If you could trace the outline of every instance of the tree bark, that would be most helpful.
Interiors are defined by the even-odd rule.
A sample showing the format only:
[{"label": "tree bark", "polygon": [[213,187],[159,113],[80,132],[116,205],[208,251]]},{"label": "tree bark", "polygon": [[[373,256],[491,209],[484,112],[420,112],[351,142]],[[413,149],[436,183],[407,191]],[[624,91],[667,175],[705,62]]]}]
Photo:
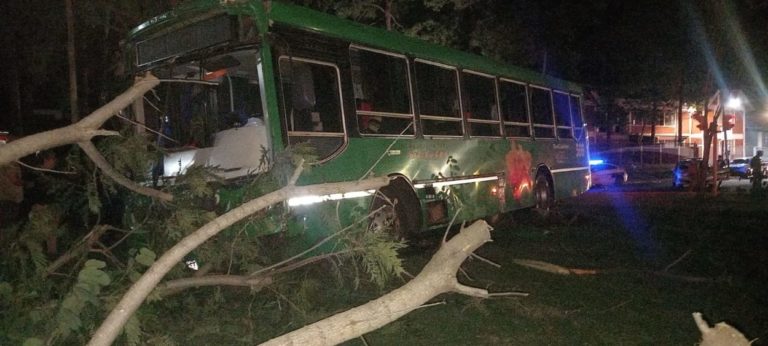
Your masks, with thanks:
[{"label": "tree bark", "polygon": [[416,309],[437,295],[449,292],[454,292],[471,296],[486,298],[490,296],[487,290],[462,285],[457,281],[456,274],[464,260],[483,244],[490,241],[490,227],[486,222],[481,220],[464,229],[449,241],[442,244],[442,246],[425,267],[419,275],[405,285],[384,296],[365,304],[335,315],[263,343],[262,346],[286,345],[334,345],[352,339],[381,327]]},{"label": "tree bark", "polygon": [[23,157],[39,151],[70,144],[91,140],[92,137],[102,135],[117,135],[115,131],[100,130],[102,124],[122,109],[127,107],[137,98],[141,97],[149,90],[155,87],[160,81],[150,74],[145,77],[138,78],[134,85],[122,94],[76,123],[68,126],[23,137],[8,143],[0,147],[0,166],[13,162]]},{"label": "tree bark", "polygon": [[271,276],[264,276],[258,277],[231,275],[204,275],[206,276],[183,278],[169,281],[162,284],[157,287],[160,295],[164,296],[171,292],[176,293],[189,288],[208,286],[237,286],[255,288],[259,288],[270,285],[273,281]]},{"label": "tree bark", "polygon": [[[121,300],[110,313],[95,332],[88,345],[110,345],[119,334],[128,320],[167,273],[182,260],[184,256],[221,231],[244,218],[271,205],[285,201],[293,197],[309,195],[324,195],[354,191],[360,191],[375,190],[389,183],[389,177],[379,177],[359,181],[302,186],[290,185],[248,202],[218,217],[184,238],[161,256],[125,294]],[[296,178],[291,178],[292,183]]]}]

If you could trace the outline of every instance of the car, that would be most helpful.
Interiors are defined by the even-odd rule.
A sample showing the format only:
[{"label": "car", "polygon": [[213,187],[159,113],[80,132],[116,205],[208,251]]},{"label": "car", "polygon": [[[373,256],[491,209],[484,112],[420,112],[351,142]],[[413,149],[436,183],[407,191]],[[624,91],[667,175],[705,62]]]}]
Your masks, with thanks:
[{"label": "car", "polygon": [[729,171],[731,176],[737,176],[741,179],[746,179],[751,177],[752,173],[750,166],[750,158],[738,158],[732,160],[729,165]]},{"label": "car", "polygon": [[599,161],[590,165],[592,186],[622,185],[628,181],[628,174],[625,168],[614,164]]},{"label": "car", "polygon": [[700,162],[700,160],[696,159],[684,159],[678,161],[673,170],[673,178],[672,187],[682,187],[689,186],[692,180],[691,172],[694,171]]}]

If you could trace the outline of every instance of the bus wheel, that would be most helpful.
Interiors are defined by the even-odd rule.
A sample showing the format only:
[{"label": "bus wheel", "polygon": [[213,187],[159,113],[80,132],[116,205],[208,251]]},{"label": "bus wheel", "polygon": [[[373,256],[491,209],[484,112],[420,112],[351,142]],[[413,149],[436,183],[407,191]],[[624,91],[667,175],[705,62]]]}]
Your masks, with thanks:
[{"label": "bus wheel", "polygon": [[547,216],[551,210],[553,203],[553,194],[551,185],[549,180],[545,174],[542,174],[537,176],[534,187],[535,205],[535,210],[543,216]]},{"label": "bus wheel", "polygon": [[403,178],[396,178],[390,182],[390,184],[380,189],[374,194],[370,209],[373,214],[370,217],[369,228],[375,232],[382,231],[386,231],[390,233],[397,239],[407,239],[410,234],[418,231],[421,227],[421,208],[417,198],[410,185]]}]

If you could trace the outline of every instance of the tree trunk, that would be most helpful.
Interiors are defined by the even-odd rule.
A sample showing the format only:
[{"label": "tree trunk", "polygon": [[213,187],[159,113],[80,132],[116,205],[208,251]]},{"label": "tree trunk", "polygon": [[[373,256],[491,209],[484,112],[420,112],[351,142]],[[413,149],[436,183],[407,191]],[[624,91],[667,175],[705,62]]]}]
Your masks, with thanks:
[{"label": "tree trunk", "polygon": [[651,144],[655,144],[656,142],[656,128],[658,120],[657,103],[655,100],[652,103],[651,122],[652,120],[651,127]]},{"label": "tree trunk", "polygon": [[9,56],[14,58],[9,58],[8,63],[7,76],[9,92],[11,101],[12,117],[15,119],[16,127],[10,129],[15,136],[24,136],[24,122],[22,108],[22,98],[20,69],[20,65],[17,59],[19,51],[16,47],[16,40],[9,47],[10,52]]},{"label": "tree trunk", "polygon": [[73,0],[65,0],[66,8],[67,36],[67,50],[69,70],[70,102],[71,123],[75,123],[79,121],[78,93],[77,88],[77,71],[76,66],[75,43],[74,15],[73,12]]},{"label": "tree trunk", "polygon": [[449,241],[443,243],[441,247],[428,263],[419,275],[405,285],[375,300],[341,313],[332,316],[266,342],[261,346],[292,345],[334,345],[352,339],[381,327],[418,308],[434,297],[443,293],[454,292],[477,297],[488,298],[489,294],[486,290],[465,286],[457,281],[456,274],[464,260],[483,244],[490,241],[490,228],[486,222],[481,220],[464,229]]}]

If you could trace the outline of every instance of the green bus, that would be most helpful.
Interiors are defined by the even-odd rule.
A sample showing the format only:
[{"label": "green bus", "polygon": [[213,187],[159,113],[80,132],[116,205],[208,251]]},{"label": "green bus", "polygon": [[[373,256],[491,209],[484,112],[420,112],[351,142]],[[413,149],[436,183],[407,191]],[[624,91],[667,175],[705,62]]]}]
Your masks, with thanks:
[{"label": "green bus", "polygon": [[313,148],[318,160],[299,178],[298,185],[358,180],[370,176],[391,176],[391,184],[379,191],[358,191],[340,195],[304,196],[287,201],[297,214],[310,214],[317,204],[339,200],[382,210],[370,219],[374,227],[380,220],[394,219],[395,233],[445,226],[458,214],[457,221],[481,218],[516,209],[532,207],[548,210],[555,200],[578,195],[590,188],[588,141],[582,118],[582,91],[576,84],[381,29],[359,24],[295,5],[263,0],[235,1],[208,0],[186,2],[174,10],[143,23],[132,31],[126,47],[132,74],[152,73],[163,82],[134,106],[135,121],[145,124],[168,154],[153,172],[157,180],[169,180],[195,165],[216,166],[221,177],[237,182],[265,169],[262,158],[300,143]]}]

